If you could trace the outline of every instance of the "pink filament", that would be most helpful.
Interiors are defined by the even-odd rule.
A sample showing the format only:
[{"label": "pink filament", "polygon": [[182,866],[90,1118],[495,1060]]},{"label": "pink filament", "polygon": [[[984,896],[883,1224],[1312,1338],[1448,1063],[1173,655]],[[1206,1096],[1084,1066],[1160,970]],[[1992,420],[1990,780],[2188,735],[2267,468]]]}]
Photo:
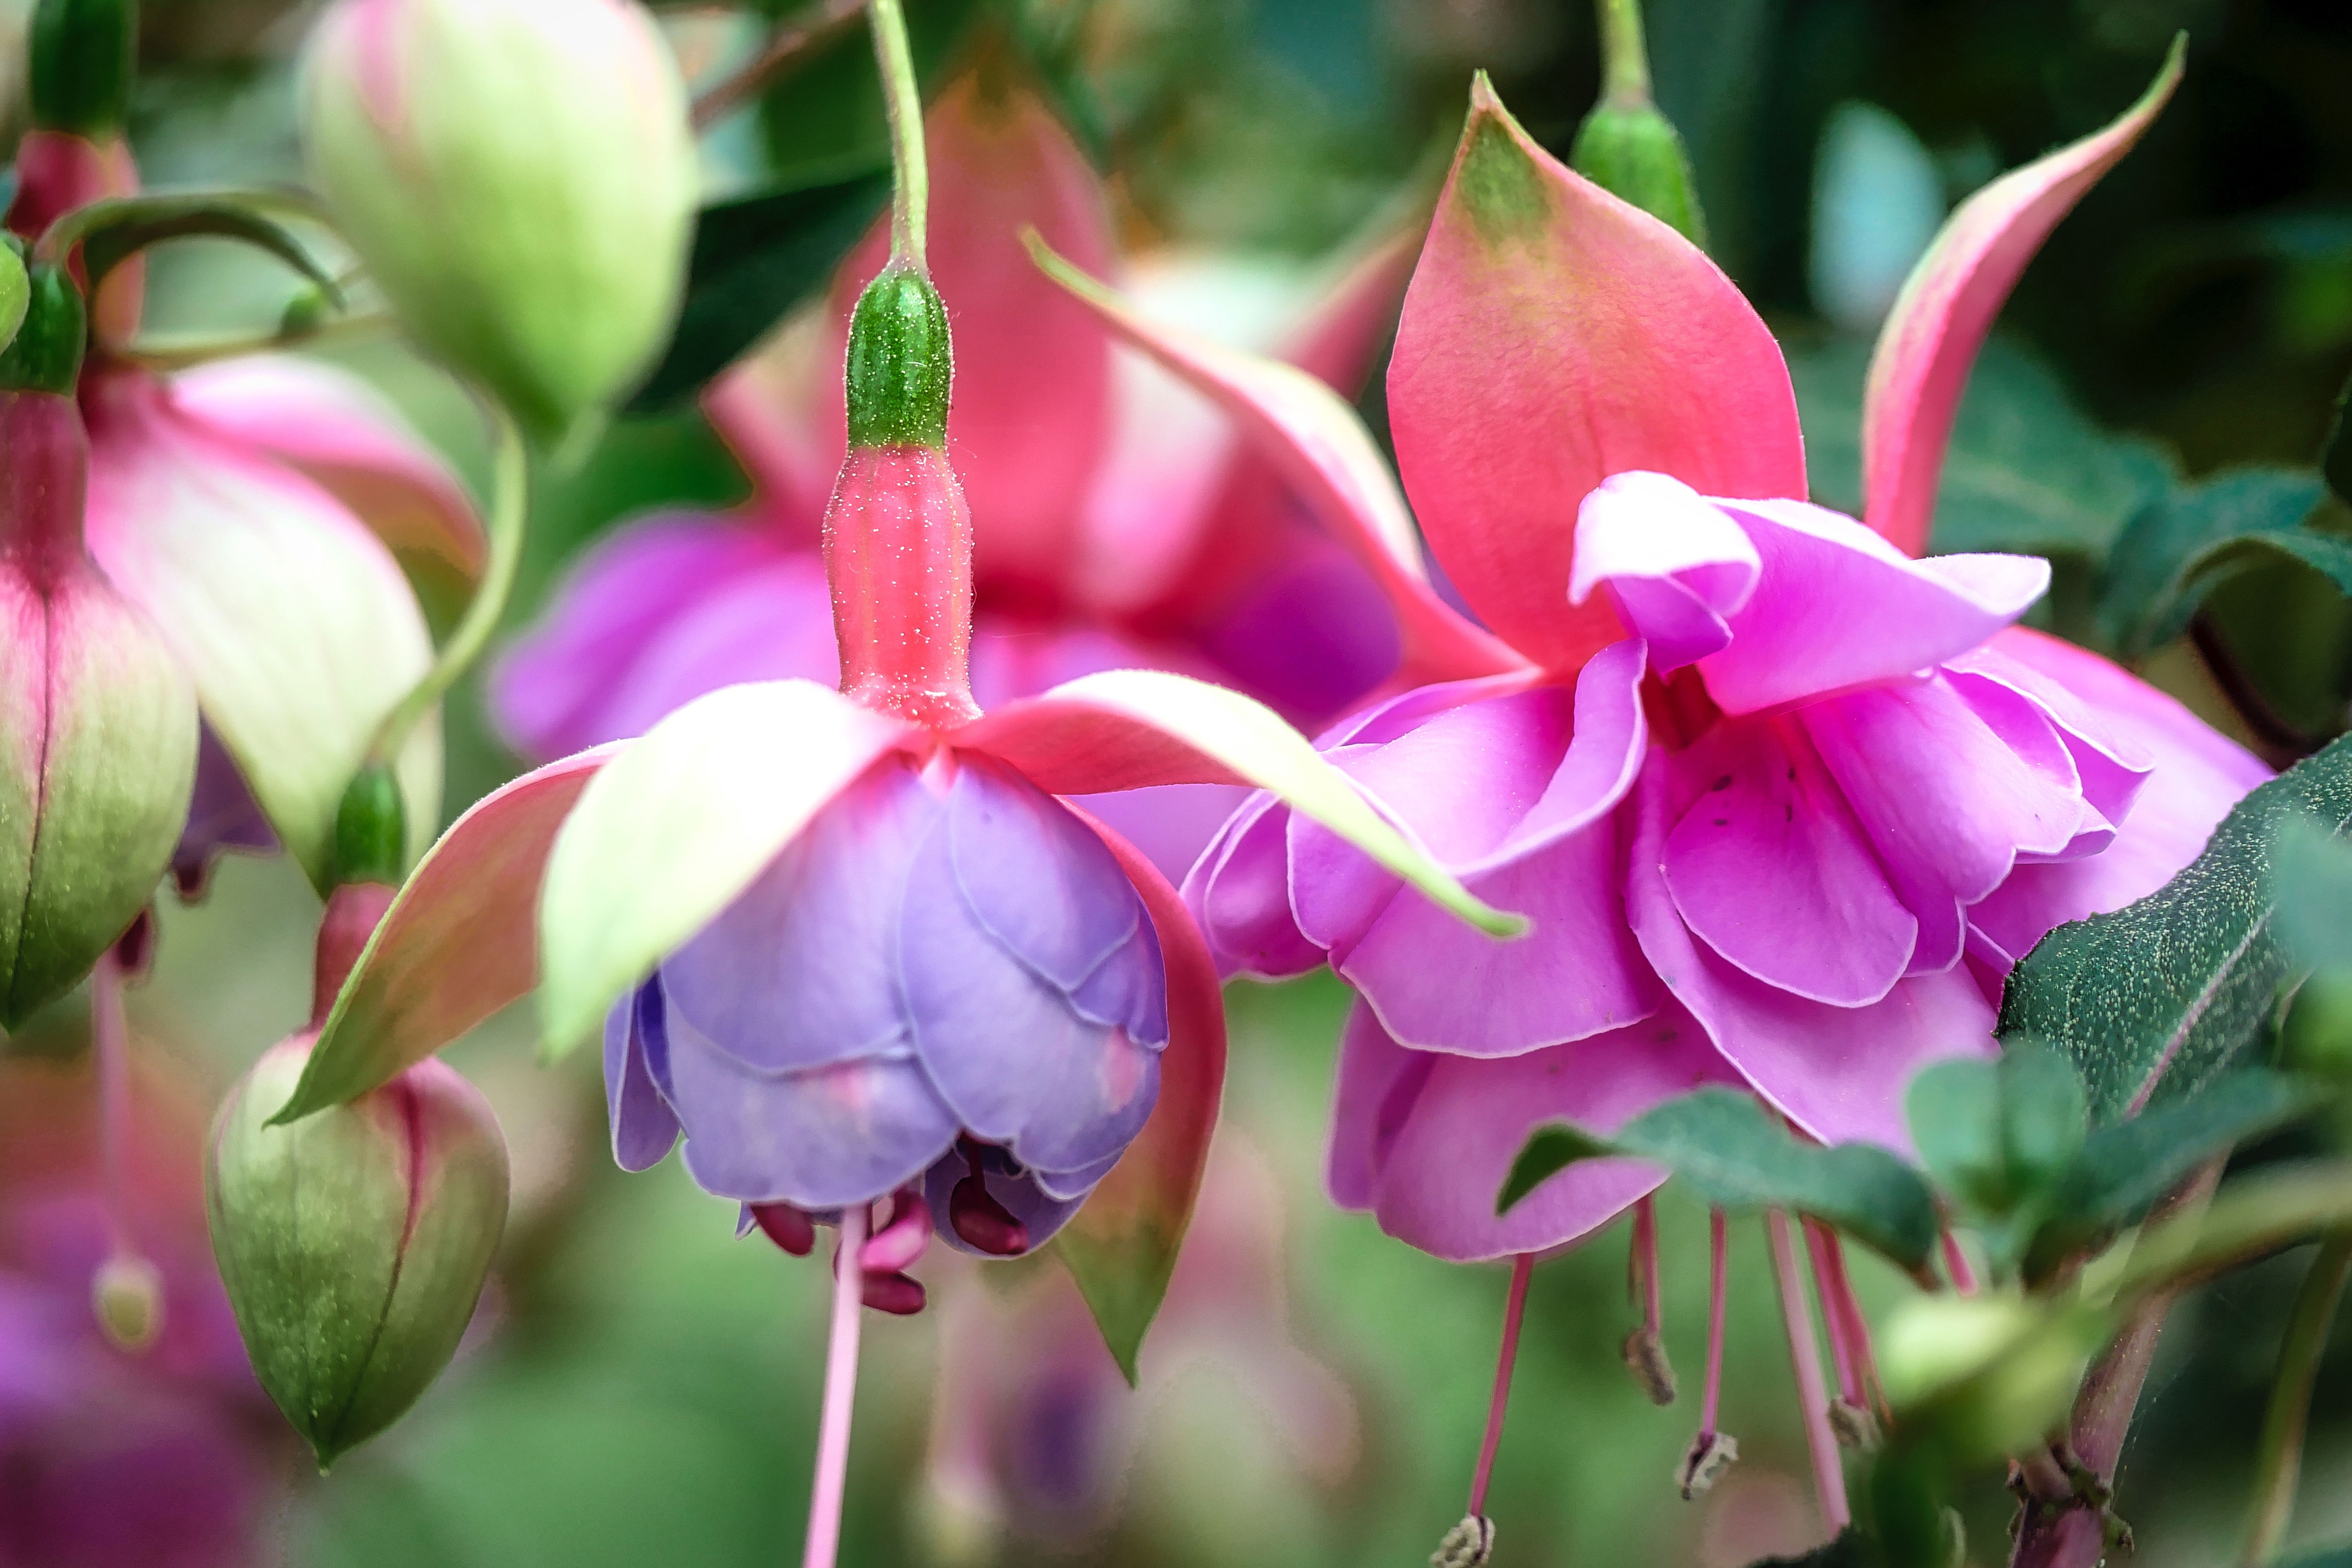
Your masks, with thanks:
[{"label": "pink filament", "polygon": [[1942,1250],[1953,1287],[1961,1296],[1970,1296],[1976,1293],[1979,1287],[1971,1265],[1954,1234],[1947,1228],[1941,1234]]},{"label": "pink filament", "polygon": [[1656,1228],[1653,1197],[1644,1196],[1634,1206],[1632,1244],[1632,1268],[1636,1287],[1641,1294],[1645,1331],[1654,1338],[1662,1332],[1662,1284],[1659,1274]]},{"label": "pink filament", "polygon": [[1844,1260],[1842,1239],[1825,1226],[1822,1231],[1823,1246],[1830,1266],[1830,1288],[1833,1291],[1836,1309],[1843,1318],[1846,1341],[1854,1364],[1857,1389],[1849,1396],[1859,1407],[1867,1405],[1864,1394],[1874,1399],[1882,1414],[1889,1414],[1878,1376],[1868,1322],[1853,1290]]},{"label": "pink filament", "polygon": [[1865,1404],[1849,1338],[1850,1324],[1843,1299],[1841,1272],[1833,1262],[1829,1234],[1817,1221],[1808,1218],[1802,1221],[1814,1277],[1816,1295],[1822,1305],[1822,1317],[1842,1399],[1859,1409]]},{"label": "pink filament", "polygon": [[1828,1417],[1828,1403],[1810,1309],[1804,1296],[1791,1228],[1785,1212],[1771,1209],[1767,1215],[1767,1225],[1822,1521],[1832,1537],[1843,1531],[1850,1521],[1839,1448]]},{"label": "pink filament", "polygon": [[1471,1515],[1483,1517],[1491,1472],[1500,1441],[1533,1260],[1531,1253],[1520,1253],[1514,1258],[1496,1373],[1484,1440],[1474,1475],[1467,1511]]},{"label": "pink filament", "polygon": [[1709,1436],[1716,1434],[1724,1347],[1727,1293],[1727,1228],[1725,1212],[1719,1208],[1710,1211],[1710,1296],[1708,1337],[1701,1416],[1701,1433]]},{"label": "pink filament", "polygon": [[868,1218],[864,1205],[851,1205],[843,1211],[818,1448],[803,1568],[835,1568],[839,1539],[858,1352],[863,1271],[856,1260],[866,1239]]}]

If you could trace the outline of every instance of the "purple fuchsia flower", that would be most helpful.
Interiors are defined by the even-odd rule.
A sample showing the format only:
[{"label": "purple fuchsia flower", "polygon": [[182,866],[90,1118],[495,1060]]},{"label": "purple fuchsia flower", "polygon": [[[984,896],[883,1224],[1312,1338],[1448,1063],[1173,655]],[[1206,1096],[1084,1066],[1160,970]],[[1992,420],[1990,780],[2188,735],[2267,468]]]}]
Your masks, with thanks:
[{"label": "purple fuchsia flower", "polygon": [[1268,789],[1469,918],[1512,929],[1432,866],[1277,715],[1252,699],[1168,671],[1103,671],[983,713],[969,679],[973,588],[971,518],[946,452],[951,367],[948,314],[924,269],[921,143],[898,6],[876,0],[899,169],[890,262],[859,297],[845,372],[847,444],[822,530],[841,686],[794,678],[721,686],[626,739],[554,762],[496,791],[454,825],[403,888],[329,1017],[283,1121],[363,1094],[535,985],[549,1046],[562,1051],[603,1026],[616,1159],[638,1168],[683,1138],[688,1172],[795,1251],[828,1219],[842,1237],[809,1562],[833,1561],[861,1297],[895,1311],[919,1304],[905,1272],[935,1228],[985,1254],[1025,1251],[1054,1232],[1115,1348],[1128,1361],[1165,1287],[1199,1182],[1222,1081],[1223,1035],[1215,969],[1172,888],[1127,841],[1056,796],[1202,782]]},{"label": "purple fuchsia flower", "polygon": [[[1479,1260],[1528,1255],[1579,1239],[1655,1188],[1664,1173],[1628,1160],[1579,1163],[1498,1217],[1496,1194],[1532,1126],[1562,1118],[1603,1134],[1657,1102],[1710,1081],[1745,1085],[1811,1137],[1908,1148],[1901,1092],[1926,1062],[1993,1051],[1994,1010],[2007,970],[2053,924],[2126,904],[2168,881],[2267,768],[2163,695],[2095,655],[2012,623],[2047,586],[2044,561],[1999,554],[1921,558],[1952,413],[1982,335],[2042,235],[2142,132],[2178,80],[2177,57],[2145,99],[2110,128],[1993,183],[1961,207],[1912,278],[1877,347],[1864,416],[1868,525],[1809,504],[1795,402],[1776,342],[1727,278],[1675,232],[1565,169],[1526,137],[1483,81],[1407,298],[1389,377],[1389,406],[1405,493],[1452,584],[1511,654],[1377,704],[1326,731],[1318,744],[1370,800],[1482,898],[1530,917],[1528,939],[1496,944],[1458,931],[1391,877],[1265,796],[1240,810],[1192,873],[1185,892],[1223,972],[1279,977],[1328,961],[1359,995],[1342,1045],[1327,1177],[1334,1199],[1438,1257]],[[1402,506],[1347,412],[1263,366],[1154,331],[1066,269],[1066,280],[1167,363],[1235,403],[1327,509],[1335,534],[1385,544],[1405,622],[1448,615],[1421,585]],[[1867,1379],[1859,1316],[1841,1299],[1831,1314],[1850,1396]]]},{"label": "purple fuchsia flower", "polygon": [[[322,363],[279,357],[238,358],[169,377],[151,371],[131,347],[140,306],[134,259],[101,279],[78,398],[89,444],[86,549],[108,585],[148,622],[194,686],[204,725],[195,798],[173,866],[184,893],[200,890],[206,865],[220,850],[286,847],[322,889],[328,883],[336,810],[380,723],[429,666],[433,646],[403,566],[462,584],[481,572],[486,547],[470,499],[446,466],[364,382]],[[11,231],[34,239],[61,214],[138,190],[136,172],[118,137],[93,143],[62,131],[43,131],[7,216]],[[437,721],[419,724],[396,760],[414,856],[438,819],[440,747]]]},{"label": "purple fuchsia flower", "polygon": [[[936,277],[957,333],[959,390],[948,439],[973,518],[975,621],[970,680],[986,707],[1104,669],[1151,666],[1226,682],[1310,726],[1329,721],[1391,672],[1398,656],[1385,601],[1350,555],[1315,525],[1265,465],[1194,392],[1138,354],[1117,353],[1099,323],[1036,273],[1019,239],[1029,225],[1093,270],[1116,266],[1110,218],[1100,180],[1043,102],[998,60],[953,81],[926,116],[938,176]],[[502,734],[534,761],[637,734],[687,701],[735,681],[800,677],[832,685],[839,677],[818,533],[845,453],[839,366],[855,301],[886,261],[887,235],[880,226],[842,267],[827,306],[807,313],[708,394],[708,413],[756,484],[742,515],[661,514],[626,527],[583,558],[543,621],[499,662],[490,697]],[[1223,321],[1294,314],[1284,352],[1316,375],[1351,390],[1363,377],[1401,293],[1410,252],[1393,241],[1378,246],[1300,314],[1294,288],[1200,265],[1160,264],[1136,275],[1155,310]],[[1178,879],[1239,797],[1204,786],[1086,802]]]}]

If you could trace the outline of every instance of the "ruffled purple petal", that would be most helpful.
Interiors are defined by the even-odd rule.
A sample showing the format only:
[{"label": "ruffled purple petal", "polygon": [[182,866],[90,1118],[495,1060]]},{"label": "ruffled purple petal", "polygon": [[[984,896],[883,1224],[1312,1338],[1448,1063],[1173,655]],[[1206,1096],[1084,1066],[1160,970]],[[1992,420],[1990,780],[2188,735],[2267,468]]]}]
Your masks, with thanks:
[{"label": "ruffled purple petal", "polygon": [[1291,907],[1287,832],[1290,812],[1276,797],[1259,791],[1247,797],[1214,837],[1181,885],[1186,904],[1201,928],[1223,977],[1245,974],[1265,978],[1282,978],[1306,973],[1324,962],[1324,951],[1300,932]]},{"label": "ruffled purple petal", "polygon": [[1605,586],[1620,620],[1635,637],[1647,640],[1650,663],[1663,674],[1727,648],[1733,637],[1727,618],[1746,605],[1755,590],[1762,564],[1753,541],[1729,516],[1681,482],[1659,474],[1633,471],[1614,476],[1588,495],[1580,507],[1570,587],[1570,602],[1582,604],[1596,586]]},{"label": "ruffled purple petal", "polygon": [[1728,715],[1752,713],[1921,672],[1974,648],[2015,620],[2047,587],[2049,565],[2039,558],[1999,555],[1950,556],[1912,560],[1855,520],[1807,503],[1771,500],[1716,502],[1745,528],[1761,558],[1761,574],[1752,597],[1729,621],[1731,643],[1698,664],[1710,696]]},{"label": "ruffled purple petal", "polygon": [[672,1016],[688,1019],[702,1035],[749,1069],[770,1072],[818,1067],[912,1050],[898,991],[897,930],[918,845],[945,821],[946,805],[902,758],[880,763],[825,808],[726,911],[662,965],[662,979]]},{"label": "ruffled purple petal", "polygon": [[659,1163],[677,1142],[681,1127],[658,1085],[656,1075],[666,1076],[667,1051],[660,981],[656,977],[623,998],[607,1015],[604,1042],[604,1070],[613,1147],[616,1163],[625,1171],[640,1172]]},{"label": "ruffled purple petal", "polygon": [[1506,1216],[1495,1215],[1496,1199],[1518,1153],[1537,1125],[1561,1119],[1603,1135],[1659,1102],[1727,1075],[1702,1030],[1675,1007],[1638,1026],[1506,1059],[1483,1061],[1409,1051],[1384,1035],[1366,1008],[1352,1014],[1342,1048],[1341,1087],[1328,1176],[1335,1197],[1367,1197],[1384,1231],[1442,1259],[1473,1260],[1561,1246],[1592,1231],[1663,1182],[1664,1172],[1641,1162],[1619,1158],[1580,1162],[1546,1182]]}]

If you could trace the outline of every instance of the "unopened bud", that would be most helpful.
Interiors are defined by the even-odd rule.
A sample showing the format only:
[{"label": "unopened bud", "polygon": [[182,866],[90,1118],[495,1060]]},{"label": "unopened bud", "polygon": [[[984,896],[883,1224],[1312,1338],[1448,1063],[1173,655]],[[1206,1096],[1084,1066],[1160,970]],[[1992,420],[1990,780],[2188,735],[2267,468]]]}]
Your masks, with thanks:
[{"label": "unopened bud", "polygon": [[353,776],[339,804],[336,820],[331,884],[378,883],[396,886],[401,882],[405,864],[406,821],[404,801],[397,777],[389,766],[369,764]]},{"label": "unopened bud", "polygon": [[1702,1431],[1696,1435],[1676,1470],[1676,1483],[1684,1500],[1692,1500],[1709,1492],[1738,1456],[1738,1444],[1731,1435],[1712,1431]]},{"label": "unopened bud", "polygon": [[92,1277],[91,1300],[93,1313],[105,1338],[116,1347],[132,1354],[144,1353],[160,1334],[163,1322],[163,1283],[159,1270],[150,1260],[135,1254],[117,1253],[103,1262]]},{"label": "unopened bud", "polygon": [[1483,1515],[1470,1514],[1465,1516],[1447,1532],[1430,1559],[1431,1568],[1479,1568],[1489,1561],[1494,1546],[1495,1528],[1491,1520]]},{"label": "unopened bud", "polygon": [[699,180],[684,83],[654,21],[629,0],[339,0],[319,25],[306,62],[301,120],[309,169],[353,247],[407,328],[432,354],[486,385],[540,439],[554,444],[622,398],[665,345],[678,308]]},{"label": "unopened bud", "polygon": [[952,379],[952,353],[949,321],[943,303],[929,278],[912,268],[894,264],[884,268],[862,292],[853,313],[845,369],[848,443],[852,447],[944,446]]},{"label": "unopened bud", "polygon": [[1706,230],[1690,162],[1679,135],[1662,112],[1647,100],[1625,105],[1604,99],[1587,116],[1571,147],[1570,163],[1577,172],[1618,197],[1665,222],[1696,245],[1706,246]]},{"label": "unopened bud", "polygon": [[34,262],[26,268],[26,305],[16,334],[0,355],[0,391],[72,395],[76,391],[88,334],[87,314],[80,290],[64,270],[45,262]]},{"label": "unopened bud", "polygon": [[1652,1402],[1660,1406],[1672,1406],[1677,1396],[1676,1379],[1661,1337],[1647,1326],[1633,1330],[1622,1343],[1622,1353],[1625,1364]]},{"label": "unopened bud", "polygon": [[267,1124],[289,1097],[310,1055],[310,1039],[299,1036],[268,1051],[226,1101],[212,1131],[205,1187],[215,1257],[257,1378],[287,1417],[311,1445],[322,1468],[403,1415],[449,1362],[473,1313],[507,1215],[508,1158],[493,1115],[478,1091],[446,1064],[429,1058],[359,1099],[279,1127]]}]

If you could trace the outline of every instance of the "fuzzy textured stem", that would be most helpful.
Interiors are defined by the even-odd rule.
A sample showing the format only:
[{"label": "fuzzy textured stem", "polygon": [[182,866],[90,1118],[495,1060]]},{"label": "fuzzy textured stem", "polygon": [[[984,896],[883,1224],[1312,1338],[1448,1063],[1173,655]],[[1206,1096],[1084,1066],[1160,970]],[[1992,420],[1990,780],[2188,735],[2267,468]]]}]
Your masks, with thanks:
[{"label": "fuzzy textured stem", "polygon": [[926,273],[928,177],[919,90],[899,0],[871,0],[869,15],[884,91],[892,148],[895,177],[892,213],[892,261]]},{"label": "fuzzy textured stem", "polygon": [[758,55],[698,95],[692,104],[690,121],[696,131],[704,131],[765,89],[864,8],[865,0],[821,0],[778,26]]},{"label": "fuzzy textured stem", "polygon": [[1769,1210],[1766,1220],[1823,1525],[1832,1538],[1843,1531],[1851,1521],[1838,1443],[1829,1420],[1828,1401],[1812,1321],[1806,1299],[1791,1228],[1785,1211]]},{"label": "fuzzy textured stem", "polygon": [[1467,1511],[1471,1516],[1483,1516],[1489,1482],[1502,1432],[1533,1261],[1532,1253],[1520,1253],[1514,1258],[1496,1378],[1485,1436],[1474,1475]]},{"label": "fuzzy textured stem", "polygon": [[485,572],[459,622],[425,674],[384,717],[368,751],[370,766],[391,768],[415,726],[478,658],[504,612],[520,559],[529,507],[529,462],[522,434],[510,414],[494,398],[480,399],[492,425],[494,440],[494,483],[487,526],[488,554]]},{"label": "fuzzy textured stem", "polygon": [[2293,1513],[2315,1376],[2352,1265],[2352,1231],[2336,1231],[2321,1244],[2298,1295],[2280,1351],[2277,1372],[2260,1438],[2246,1542],[2240,1559],[2242,1568],[2264,1568],[2274,1560]]},{"label": "fuzzy textured stem", "polygon": [[835,1568],[838,1546],[859,1345],[864,1272],[857,1257],[866,1238],[868,1217],[864,1205],[851,1205],[843,1211],[839,1249],[835,1260],[833,1312],[823,1397],[821,1426],[803,1568]]},{"label": "fuzzy textured stem", "polygon": [[1640,0],[1596,0],[1604,66],[1603,100],[1616,107],[1643,107],[1651,104],[1652,91]]}]

